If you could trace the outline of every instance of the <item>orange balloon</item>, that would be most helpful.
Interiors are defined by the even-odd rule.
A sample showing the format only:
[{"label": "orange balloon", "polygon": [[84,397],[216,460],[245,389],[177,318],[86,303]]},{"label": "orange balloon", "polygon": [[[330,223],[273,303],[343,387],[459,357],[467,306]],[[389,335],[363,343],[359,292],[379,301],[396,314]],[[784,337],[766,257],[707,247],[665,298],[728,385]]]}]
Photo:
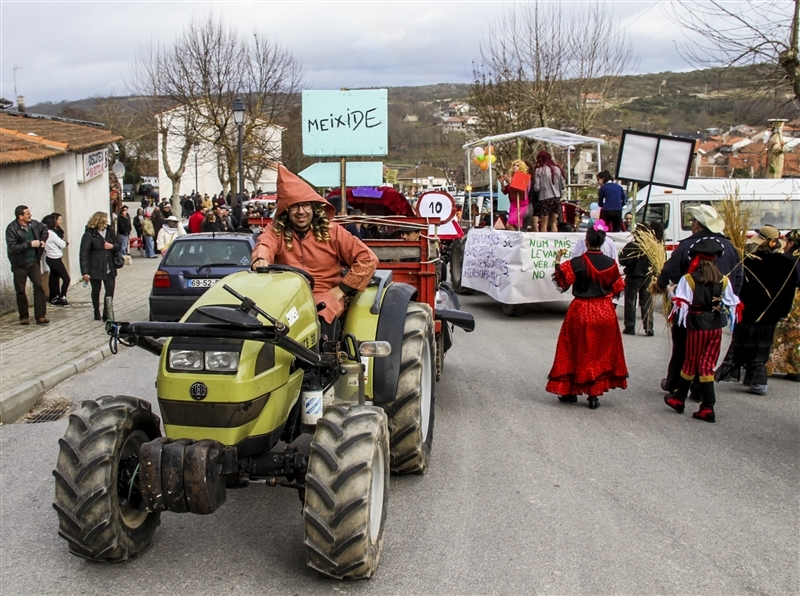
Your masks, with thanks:
[{"label": "orange balloon", "polygon": [[489,160],[485,160],[481,162],[479,166],[481,170],[486,170],[488,169],[490,164]]},{"label": "orange balloon", "polygon": [[494,147],[492,146],[487,146],[485,150],[484,151],[485,154],[490,155],[493,153]]}]

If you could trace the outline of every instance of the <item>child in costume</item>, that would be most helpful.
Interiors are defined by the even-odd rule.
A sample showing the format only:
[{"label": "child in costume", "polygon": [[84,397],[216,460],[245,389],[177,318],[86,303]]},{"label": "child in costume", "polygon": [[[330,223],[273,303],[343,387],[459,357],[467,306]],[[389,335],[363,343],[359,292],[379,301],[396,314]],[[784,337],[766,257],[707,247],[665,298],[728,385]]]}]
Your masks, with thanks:
[{"label": "child in costume", "polygon": [[574,299],[570,305],[560,331],[554,363],[548,376],[547,391],[558,395],[561,402],[576,403],[578,394],[587,394],[590,409],[595,409],[599,406],[598,396],[613,388],[626,388],[628,375],[621,336],[614,305],[611,299],[612,295],[618,295],[625,289],[616,261],[601,252],[608,228],[602,220],[597,220],[586,232],[586,252],[571,259],[563,265],[559,262],[566,251],[562,249],[557,253],[553,280],[560,292],[566,292],[571,286]]},{"label": "child in costume", "polygon": [[727,324],[726,310],[732,310],[732,317],[737,322],[743,308],[727,276],[721,274],[713,261],[724,254],[724,247],[717,238],[711,236],[698,239],[688,250],[691,263],[687,273],[680,279],[672,299],[674,303],[670,318],[677,317],[678,325],[687,328],[686,354],[681,371],[677,392],[664,396],[665,403],[679,413],[683,413],[688,392],[695,375],[699,376],[699,385],[702,402],[698,411],[693,414],[694,418],[708,422],[715,423],[715,412],[714,369],[720,354],[721,330]]}]

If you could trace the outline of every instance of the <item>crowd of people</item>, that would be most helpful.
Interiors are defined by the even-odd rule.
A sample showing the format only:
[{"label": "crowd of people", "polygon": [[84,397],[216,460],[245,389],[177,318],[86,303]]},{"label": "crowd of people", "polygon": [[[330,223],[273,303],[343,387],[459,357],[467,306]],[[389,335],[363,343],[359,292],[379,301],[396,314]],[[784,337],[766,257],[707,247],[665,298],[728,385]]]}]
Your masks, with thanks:
[{"label": "crowd of people", "polygon": [[[800,230],[793,230],[783,238],[775,227],[763,224],[741,255],[725,235],[725,220],[709,204],[688,207],[692,235],[680,242],[658,272],[644,247],[645,241],[663,246],[663,228],[656,222],[635,225],[621,216],[626,194],[603,171],[599,175],[601,211],[563,264],[564,249],[557,254],[553,280],[560,292],[571,290],[574,298],[564,319],[546,389],[567,404],[577,402],[579,395],[586,395],[590,409],[598,408],[600,396],[613,388],[626,389],[628,376],[621,334],[635,335],[638,304],[645,336],[654,336],[654,294],[662,293],[673,304],[669,318],[672,350],[662,383],[666,405],[682,414],[688,397],[702,403],[693,417],[708,422],[715,422],[715,381],[743,382],[750,394],[767,395],[769,375],[782,374],[792,381],[800,381]],[[104,211],[90,217],[80,242],[80,272],[85,285],[90,285],[94,319],[107,320],[108,312],[99,297],[113,298],[117,274],[133,231],[142,241],[146,258],[164,254],[174,239],[187,233],[249,231],[248,219],[271,218],[253,254],[253,265],[261,261],[291,263],[294,244],[306,246],[311,253],[328,246],[348,246],[352,257],[350,277],[317,288],[328,294],[326,320],[341,312],[344,296],[363,284],[358,263],[372,264],[374,255],[360,243],[360,236],[371,237],[367,227],[341,237],[346,228],[330,222],[336,209],[285,168],[280,168],[278,205],[253,203],[231,210],[225,196],[190,195],[181,203],[185,224],[173,214],[170,202],[139,208],[132,220],[125,205],[112,224]],[[33,284],[35,324],[47,326],[46,304],[67,308],[70,277],[61,257],[68,245],[59,213],[48,214],[38,223],[26,206],[20,205],[5,232],[21,325],[30,325],[27,283]],[[546,201],[559,202],[564,173],[547,152],[538,153],[536,163],[514,160],[509,176],[501,178],[511,199],[508,226],[516,230],[526,227],[526,219],[543,231],[553,227]],[[632,239],[619,253],[606,233],[633,228]],[[732,326],[732,343],[719,367],[722,328]],[[624,329],[619,328],[613,298],[624,294]],[[42,285],[42,266],[50,272],[47,290]],[[323,244],[335,234],[334,245]]]},{"label": "crowd of people", "polygon": [[[781,373],[793,381],[800,381],[800,230],[790,231],[783,240],[775,227],[764,224],[746,247],[743,259],[724,233],[725,222],[711,205],[690,206],[692,235],[679,243],[659,272],[655,271],[647,250],[642,249],[646,238],[663,243],[663,230],[656,223],[635,225],[632,241],[621,250],[618,263],[624,267],[625,279],[620,276],[614,252],[606,248],[610,226],[602,219],[591,222],[584,241],[577,244],[568,263],[560,263],[566,251],[558,251],[553,280],[560,292],[571,288],[574,298],[563,322],[547,387],[561,402],[576,403],[578,395],[586,394],[590,409],[598,407],[600,395],[613,388],[625,388],[627,375],[623,346],[612,297],[625,293],[624,334],[635,334],[636,300],[640,302],[642,321],[646,336],[653,336],[653,293],[663,293],[672,305],[669,317],[673,351],[662,383],[666,405],[682,414],[688,397],[701,403],[693,418],[708,422],[716,422],[714,382],[726,381],[743,382],[750,394],[766,396],[768,376]],[[732,340],[726,356],[718,367],[723,329],[729,325],[732,330]],[[618,219],[613,213],[612,224]]]}]

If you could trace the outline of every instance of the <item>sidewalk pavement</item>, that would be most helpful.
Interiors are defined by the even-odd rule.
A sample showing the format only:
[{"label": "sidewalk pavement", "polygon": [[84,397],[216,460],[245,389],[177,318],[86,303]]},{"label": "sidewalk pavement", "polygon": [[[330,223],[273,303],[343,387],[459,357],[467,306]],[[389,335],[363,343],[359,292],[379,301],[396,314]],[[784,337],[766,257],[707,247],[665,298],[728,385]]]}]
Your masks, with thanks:
[{"label": "sidewalk pavement", "polygon": [[[94,320],[91,302],[91,286],[84,288],[81,280],[69,289],[68,298],[71,306],[67,308],[47,305],[48,326],[35,325],[31,305],[31,326],[21,326],[17,311],[0,316],[0,423],[11,423],[22,417],[36,402],[41,395],[61,381],[90,367],[111,356],[103,323]],[[139,256],[139,251],[134,251],[130,262],[118,271],[114,300],[115,318],[124,321],[147,320],[149,315],[148,298],[152,284],[152,278],[162,259],[146,259]],[[126,347],[119,346],[119,356],[124,358]]]}]

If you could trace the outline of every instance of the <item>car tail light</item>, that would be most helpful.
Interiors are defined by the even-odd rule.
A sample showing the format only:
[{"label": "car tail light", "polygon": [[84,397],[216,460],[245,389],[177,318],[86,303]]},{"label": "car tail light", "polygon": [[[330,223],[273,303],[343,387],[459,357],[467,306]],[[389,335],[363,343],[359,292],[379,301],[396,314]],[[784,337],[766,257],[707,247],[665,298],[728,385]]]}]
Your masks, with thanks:
[{"label": "car tail light", "polygon": [[170,276],[168,272],[161,270],[159,270],[154,274],[153,285],[154,288],[171,288]]}]

